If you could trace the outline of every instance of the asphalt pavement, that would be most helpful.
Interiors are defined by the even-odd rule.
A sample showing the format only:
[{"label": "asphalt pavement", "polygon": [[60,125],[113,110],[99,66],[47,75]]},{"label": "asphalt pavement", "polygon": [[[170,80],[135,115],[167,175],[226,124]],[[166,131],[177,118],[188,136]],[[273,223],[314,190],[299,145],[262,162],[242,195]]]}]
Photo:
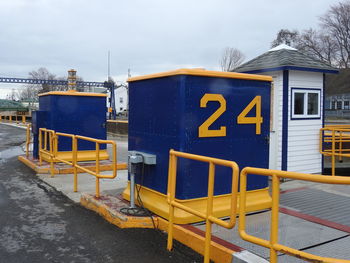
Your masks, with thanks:
[{"label": "asphalt pavement", "polygon": [[202,257],[190,249],[176,242],[174,251],[170,252],[166,251],[166,235],[158,230],[146,229],[120,229],[110,224],[98,215],[74,203],[65,196],[38,178],[33,171],[17,160],[17,155],[23,154],[23,143],[25,139],[25,130],[0,124],[0,263],[37,262],[137,262],[202,262]]}]

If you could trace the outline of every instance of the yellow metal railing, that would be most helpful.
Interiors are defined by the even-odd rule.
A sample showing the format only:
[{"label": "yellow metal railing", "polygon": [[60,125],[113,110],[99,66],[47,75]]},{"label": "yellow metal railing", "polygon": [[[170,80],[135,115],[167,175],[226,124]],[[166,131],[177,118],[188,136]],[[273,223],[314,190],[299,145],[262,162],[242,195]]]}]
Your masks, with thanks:
[{"label": "yellow metal railing", "polygon": [[[168,238],[167,248],[171,251],[173,244],[174,211],[175,208],[181,209],[189,213],[199,217],[206,221],[206,223],[204,257],[204,262],[210,262],[210,255],[211,231],[213,223],[229,229],[234,227],[236,222],[237,197],[238,185],[239,168],[236,162],[202,156],[170,150],[168,185],[167,195],[169,206],[169,215]],[[177,159],[178,157],[209,163],[208,188],[208,192],[206,212],[205,213],[195,210],[176,201],[175,197],[176,191],[177,160]],[[213,198],[214,192],[215,170],[215,165],[230,167],[232,171],[231,201],[230,212],[231,217],[228,222],[213,216]]]},{"label": "yellow metal railing", "polygon": [[[114,179],[117,175],[117,162],[116,164],[117,156],[116,145],[115,141],[109,140],[101,140],[83,136],[78,136],[77,134],[74,138],[74,142],[73,144],[75,148],[74,152],[74,156],[73,160],[75,160],[74,171],[74,190],[76,193],[77,189],[77,168],[78,168],[96,177],[96,197],[100,197],[100,179]],[[95,142],[96,148],[95,147],[96,157],[96,166],[95,171],[90,170],[84,167],[77,164],[77,144],[78,144],[77,140],[84,140],[92,142]],[[100,144],[110,144],[112,147],[112,174],[110,175],[106,175],[100,174]]]},{"label": "yellow metal railing", "polygon": [[30,133],[31,129],[31,124],[27,124],[26,135],[26,155],[27,159],[29,157],[29,153],[31,141],[31,137]]},{"label": "yellow metal railing", "polygon": [[[319,145],[320,153],[331,158],[332,175],[335,176],[336,161],[336,157],[338,157],[339,161],[342,161],[343,157],[350,157],[350,125],[330,125],[320,129],[320,134]],[[327,147],[328,144],[331,147]]]},{"label": "yellow metal railing", "polygon": [[44,154],[49,156],[51,178],[52,177],[54,176],[54,159],[55,161],[54,147],[55,131],[44,128],[40,128],[39,131],[39,138],[38,142],[39,146],[39,165],[42,165],[42,161],[43,157]]},{"label": "yellow metal railing", "polygon": [[[49,156],[50,168],[51,177],[54,177],[54,162],[61,162],[72,166],[74,173],[74,192],[78,192],[78,169],[88,173],[96,177],[96,197],[100,197],[100,179],[114,179],[117,175],[117,156],[116,143],[111,140],[103,140],[82,136],[64,133],[57,132],[43,128],[39,128],[39,160],[40,166],[42,163],[43,154]],[[78,140],[83,140],[87,141],[94,142],[96,147],[95,148],[95,171],[92,170],[78,164]],[[100,144],[112,145],[112,175],[105,175],[100,173]],[[59,156],[58,147],[59,137],[66,137],[71,138],[72,142],[72,160],[71,162],[58,157]]]},{"label": "yellow metal railing", "polygon": [[8,122],[12,123],[14,121],[18,124],[20,122],[24,124],[27,122],[27,116],[25,115],[0,115],[0,122]]},{"label": "yellow metal railing", "polygon": [[[350,178],[337,176],[313,175],[293,172],[273,170],[247,167],[241,171],[240,178],[240,187],[239,232],[241,238],[247,241],[270,249],[270,262],[274,263],[278,262],[277,255],[278,252],[284,253],[311,262],[350,263],[350,260],[345,260],[318,256],[291,248],[287,246],[278,243],[279,213],[280,180],[280,178],[286,178],[320,183],[333,184],[341,184],[350,185]],[[247,182],[247,175],[251,174],[267,176],[272,177],[272,203],[270,227],[270,240],[259,238],[246,233],[246,204]]]}]

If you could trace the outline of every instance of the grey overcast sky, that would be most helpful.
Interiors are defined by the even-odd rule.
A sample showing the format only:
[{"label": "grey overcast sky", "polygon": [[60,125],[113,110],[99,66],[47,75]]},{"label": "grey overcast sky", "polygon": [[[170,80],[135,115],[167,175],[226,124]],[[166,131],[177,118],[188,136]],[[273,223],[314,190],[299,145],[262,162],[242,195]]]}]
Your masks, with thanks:
[{"label": "grey overcast sky", "polygon": [[[66,76],[69,68],[77,69],[77,74],[87,81],[104,81],[107,77],[107,53],[111,51],[111,75],[119,81],[125,81],[129,67],[133,76],[170,70],[185,67],[199,67],[211,70],[219,70],[219,61],[224,47],[234,47],[240,49],[245,55],[247,61],[267,51],[277,32],[283,28],[300,30],[318,26],[318,17],[326,12],[329,6],[340,2],[333,0],[244,0],[87,0],[0,0],[0,76],[13,77],[28,77],[28,72],[43,67],[58,76]],[[8,88],[14,88],[13,84],[1,84],[2,96]]]}]

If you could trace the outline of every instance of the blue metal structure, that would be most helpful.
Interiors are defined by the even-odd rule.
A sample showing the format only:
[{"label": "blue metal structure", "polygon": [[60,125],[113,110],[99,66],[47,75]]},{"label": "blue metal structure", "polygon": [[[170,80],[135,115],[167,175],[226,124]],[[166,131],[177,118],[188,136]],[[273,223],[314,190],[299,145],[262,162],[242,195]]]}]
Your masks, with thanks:
[{"label": "blue metal structure", "polygon": [[[85,136],[105,140],[106,138],[106,95],[94,93],[72,92],[50,92],[39,95],[39,110],[33,114],[33,132],[34,136],[33,153],[35,158],[38,158],[38,132],[39,128],[46,128],[54,131]],[[72,142],[70,138],[63,137],[59,139],[58,150],[60,152],[70,152],[72,149]],[[78,151],[95,150],[95,144],[87,141],[80,141],[78,145]],[[101,145],[101,150],[106,149],[106,145]]]},{"label": "blue metal structure", "polygon": [[[182,70],[129,79],[129,90],[130,94],[129,109],[129,151],[139,151],[157,155],[157,164],[153,166],[145,166],[142,172],[136,175],[136,183],[165,195],[167,190],[168,155],[170,149],[185,152],[235,161],[241,167],[251,166],[255,167],[268,168],[269,162],[270,98],[271,82],[268,77],[231,73],[216,72],[199,70]],[[207,164],[181,159],[178,164],[176,198],[184,200],[201,198],[207,196],[207,178],[208,168]],[[217,167],[214,194],[223,195],[230,193],[231,179],[230,169],[222,167]],[[256,190],[268,187],[267,177],[257,176],[251,176],[249,182],[248,190]],[[255,118],[260,110],[262,114],[255,119],[262,117],[259,132],[256,125],[250,118]],[[248,123],[240,123],[237,117],[247,110],[245,117]],[[209,124],[205,129],[204,135],[200,135],[199,128],[205,124]],[[260,104],[252,104],[256,98],[260,98]],[[207,96],[220,99],[210,99],[202,103]]]}]

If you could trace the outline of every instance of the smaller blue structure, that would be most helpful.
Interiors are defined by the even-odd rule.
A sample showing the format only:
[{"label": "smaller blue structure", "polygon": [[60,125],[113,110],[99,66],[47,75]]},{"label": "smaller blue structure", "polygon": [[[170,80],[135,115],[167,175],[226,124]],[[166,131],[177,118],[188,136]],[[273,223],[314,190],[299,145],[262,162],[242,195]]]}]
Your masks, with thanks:
[{"label": "smaller blue structure", "polygon": [[[98,93],[88,93],[72,91],[64,92],[55,91],[46,93],[39,94],[39,110],[33,113],[32,125],[33,125],[34,142],[33,151],[34,158],[38,158],[38,136],[39,128],[45,128],[59,132],[85,136],[105,140],[106,138],[106,95]],[[95,144],[87,141],[78,141],[78,157],[81,156],[80,160],[93,160],[95,157],[93,153],[89,154],[89,152],[95,149]],[[64,153],[70,153],[72,143],[70,138],[60,137],[58,145],[58,151],[64,159],[69,159],[71,155],[64,156]],[[101,150],[106,149],[106,145],[101,145]],[[104,155],[108,156],[105,150]]]}]

